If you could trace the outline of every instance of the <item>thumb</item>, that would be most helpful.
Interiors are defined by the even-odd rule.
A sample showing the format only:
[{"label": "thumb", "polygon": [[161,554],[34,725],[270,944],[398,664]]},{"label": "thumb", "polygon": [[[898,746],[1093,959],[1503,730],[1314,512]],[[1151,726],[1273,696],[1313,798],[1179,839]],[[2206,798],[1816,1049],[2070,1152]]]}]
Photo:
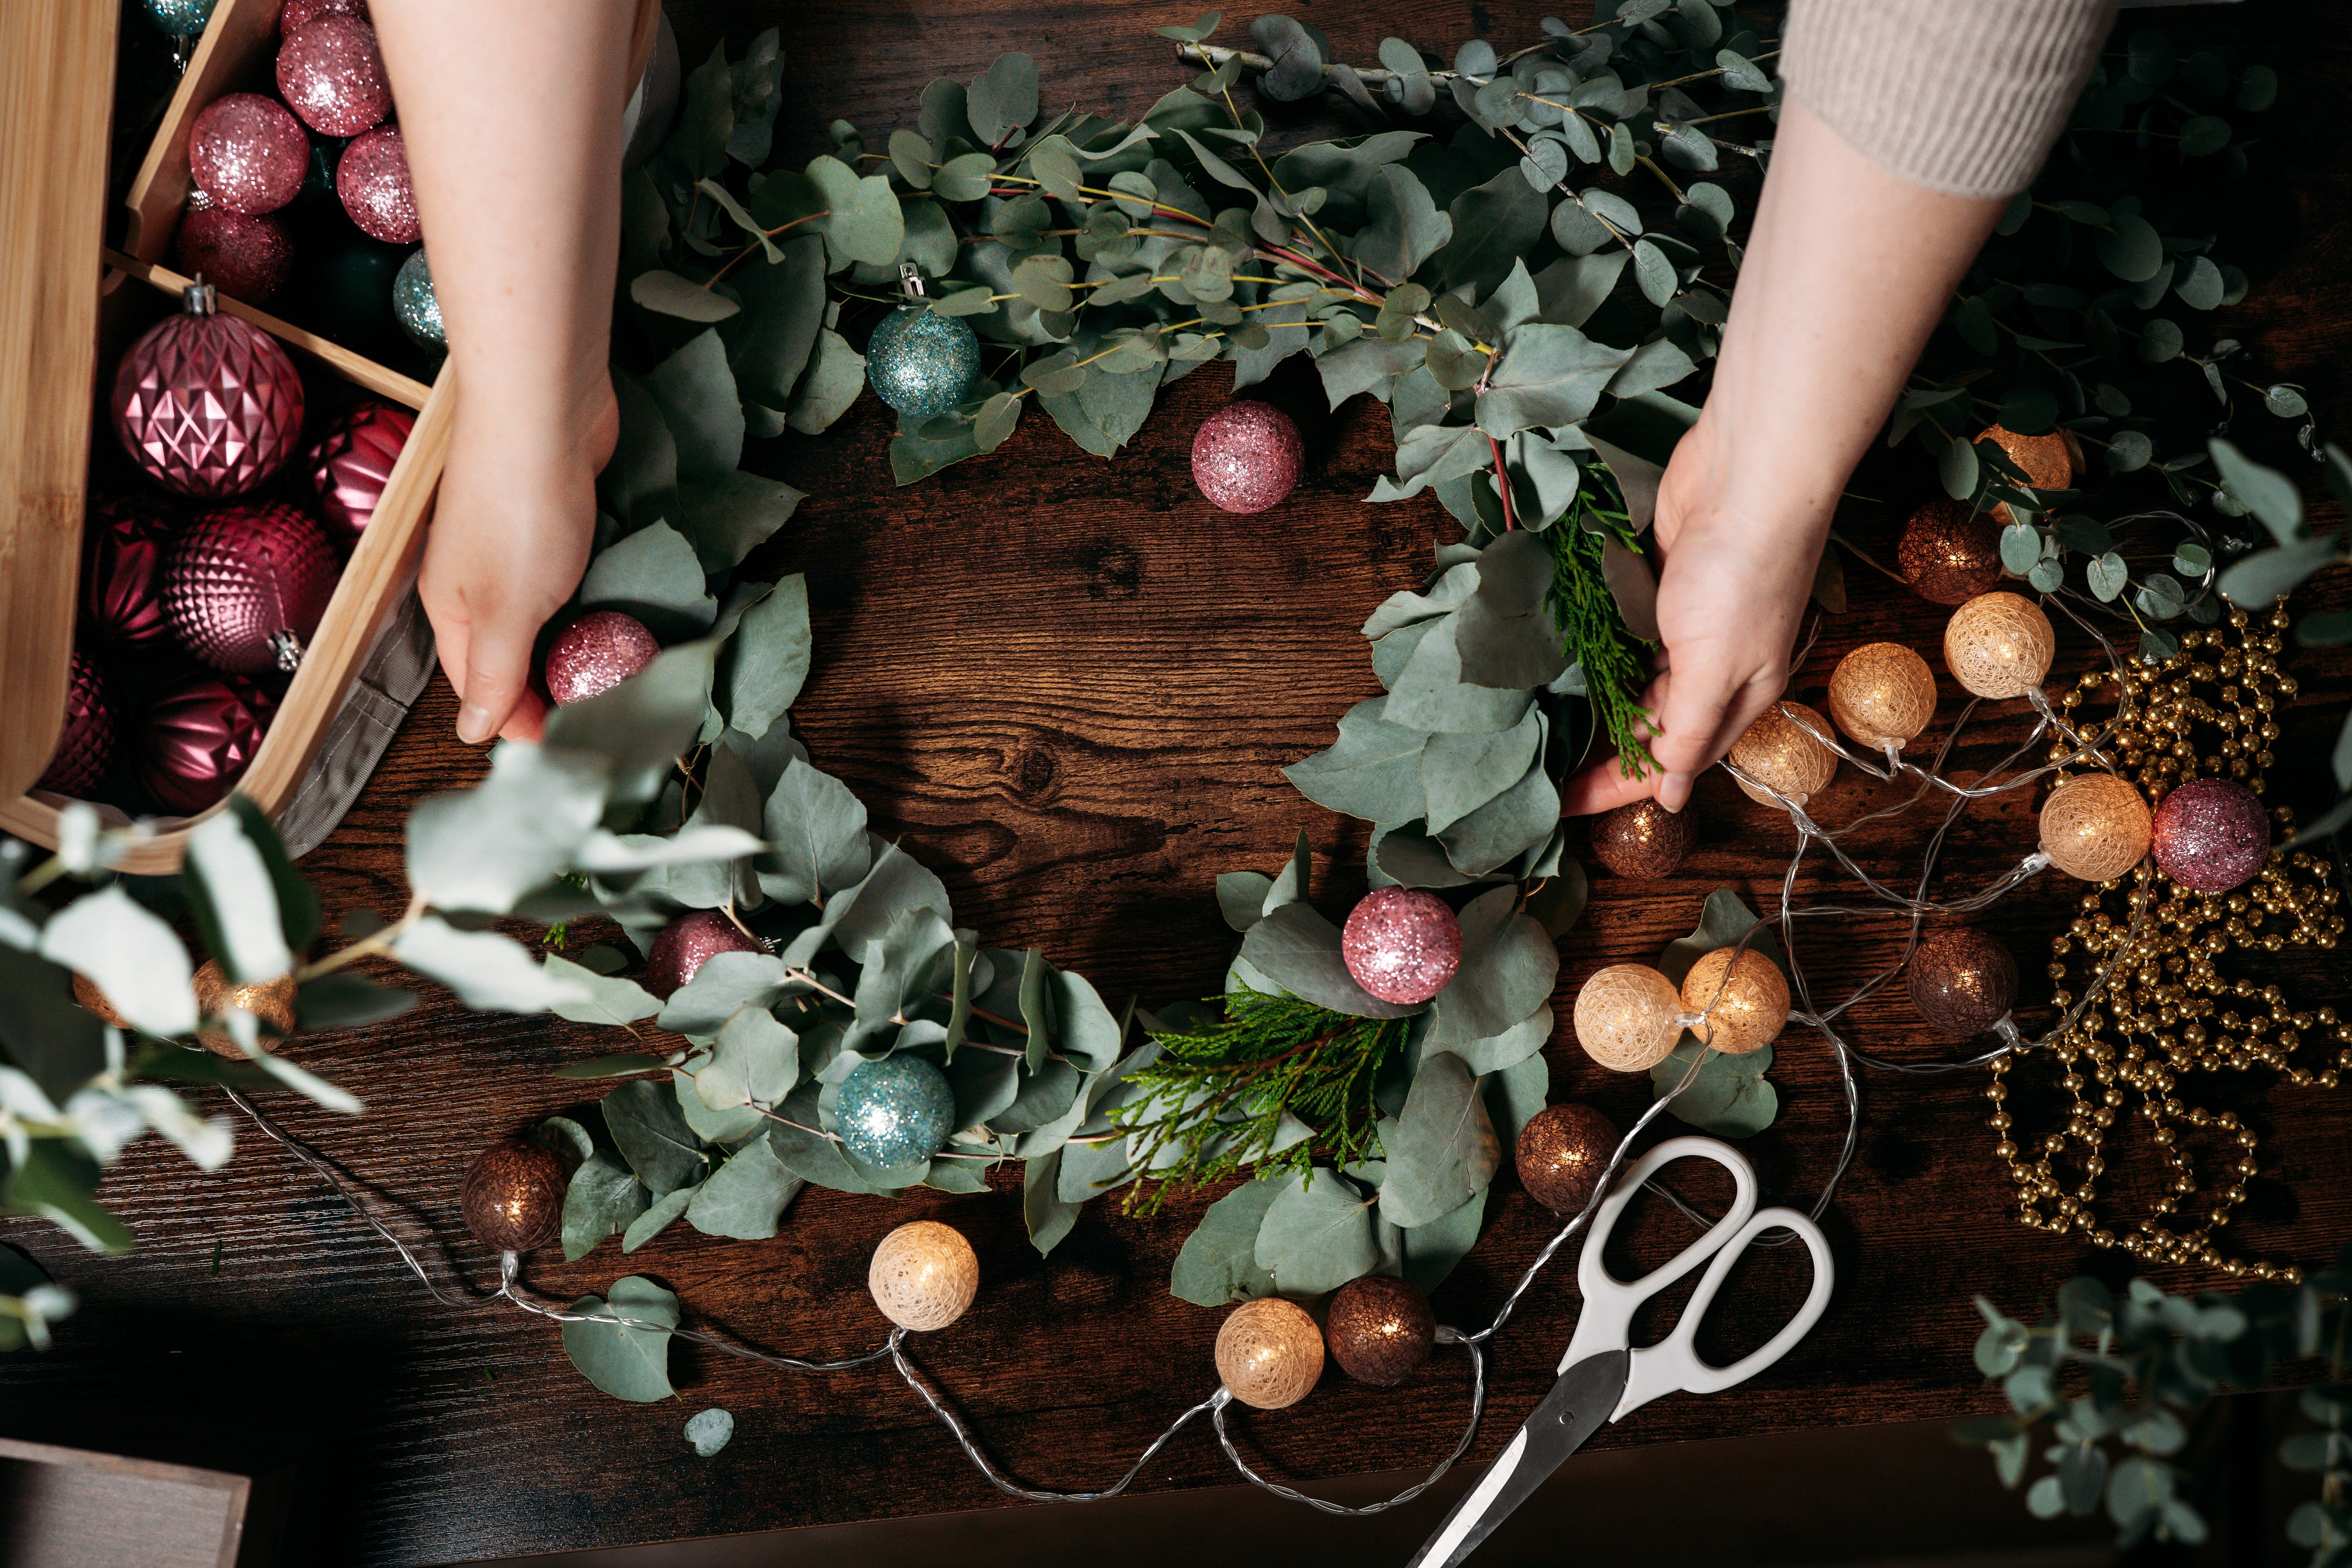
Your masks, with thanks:
[{"label": "thumb", "polygon": [[1688,802],[1696,774],[1718,761],[1778,690],[1777,682],[1768,690],[1756,689],[1761,676],[1741,676],[1729,663],[1707,651],[1678,658],[1664,687],[1658,712],[1659,732],[1649,746],[1662,773],[1655,796],[1666,809],[1679,812]]},{"label": "thumb", "polygon": [[537,626],[527,617],[502,616],[492,618],[477,618],[470,624],[457,730],[459,739],[469,745],[486,743],[518,717],[536,730],[540,714],[535,701],[520,713],[527,699]]}]

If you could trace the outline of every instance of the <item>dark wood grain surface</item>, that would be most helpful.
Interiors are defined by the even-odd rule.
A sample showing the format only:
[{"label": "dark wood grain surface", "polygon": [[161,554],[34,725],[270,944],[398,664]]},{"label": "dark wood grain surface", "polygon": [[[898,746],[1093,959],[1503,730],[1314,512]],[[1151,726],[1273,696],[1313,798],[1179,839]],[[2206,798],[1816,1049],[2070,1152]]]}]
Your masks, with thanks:
[{"label": "dark wood grain surface", "polygon": [[[818,654],[794,722],[814,753],[947,882],[961,922],[1088,973],[1108,996],[1160,1002],[1214,990],[1232,943],[1212,896],[1217,872],[1276,867],[1302,826],[1324,857],[1313,894],[1335,914],[1362,888],[1363,829],[1297,796],[1277,769],[1327,742],[1337,715],[1376,689],[1356,626],[1384,594],[1416,581],[1448,525],[1434,503],[1360,504],[1391,454],[1385,411],[1363,398],[1332,415],[1298,361],[1264,393],[1301,420],[1308,478],[1286,506],[1245,519],[1210,509],[1188,480],[1190,433],[1228,394],[1229,370],[1213,365],[1172,387],[1130,451],[1101,463],[1033,417],[999,453],[905,491],[887,485],[887,423],[868,398],[824,439],[772,443],[755,463],[812,496],[757,564],[810,574]],[[84,1303],[51,1353],[0,1367],[0,1432],[291,1478],[289,1560],[421,1563],[1003,1504],[887,1370],[792,1379],[678,1346],[677,1402],[631,1407],[600,1396],[567,1365],[551,1328],[501,1308],[440,1309],[338,1200],[249,1129],[231,1166],[206,1176],[149,1139],[110,1173],[104,1194],[139,1237],[129,1257],[95,1259],[30,1221],[0,1226],[73,1283]],[[562,1298],[643,1271],[679,1291],[693,1321],[793,1353],[833,1357],[874,1345],[885,1330],[862,1285],[872,1244],[906,1218],[943,1217],[972,1238],[985,1281],[973,1312],[917,1352],[1003,1462],[1034,1485],[1099,1486],[1215,1381],[1209,1351],[1221,1317],[1168,1295],[1167,1268],[1202,1205],[1181,1200],[1150,1221],[1095,1205],[1049,1262],[1030,1248],[1011,1172],[990,1195],[885,1202],[810,1190],[770,1243],[716,1242],[678,1226],[636,1254],[533,1258],[533,1283]],[[1961,1414],[1989,1403],[1969,1359],[1978,1292],[2023,1312],[2083,1266],[2116,1275],[2118,1260],[2015,1225],[1976,1076],[1866,1080],[1859,1156],[1827,1221],[1841,1273],[1828,1319],[1788,1359],[1730,1398],[1666,1398],[1594,1439],[1601,1447]],[[1190,14],[1137,4],[703,4],[676,6],[688,60],[781,20],[793,69],[783,144],[813,149],[836,114],[880,142],[932,75],[970,76],[1007,47],[1043,58],[1047,95],[1136,113],[1182,77],[1144,27]],[[437,993],[389,1026],[306,1042],[302,1059],[363,1095],[368,1114],[345,1121],[281,1099],[283,1118],[448,1243],[436,1262],[488,1280],[495,1265],[457,1226],[457,1184],[479,1148],[580,1100],[549,1068],[615,1047],[609,1034],[551,1020],[466,1015]],[[2352,295],[2341,280],[2352,155],[2317,126],[2346,79],[2346,48],[2315,7],[2277,7],[2312,22],[2281,67],[2288,122],[2257,155],[2255,241],[2232,247],[2257,286],[2226,322],[2279,375],[2307,383],[2326,428],[2352,412],[2336,363]],[[1564,944],[1559,1010],[1601,963],[1654,958],[1718,884],[1769,900],[1792,835],[1717,773],[1698,790],[1699,847],[1671,882],[1628,885],[1596,872],[1591,914]],[[1280,1475],[1306,1481],[1433,1461],[1452,1443],[1468,1391],[1461,1357],[1445,1354],[1400,1389],[1380,1393],[1330,1374],[1307,1403],[1239,1422],[1245,1451]],[[2352,1236],[2352,1097],[2242,1082],[2215,1087],[2263,1133],[2263,1174],[2231,1241],[2252,1253],[2321,1261]],[[436,682],[342,828],[306,862],[334,910],[402,906],[401,821],[420,796],[480,777],[484,759],[452,740],[453,700]],[[1844,1126],[1832,1061],[1809,1036],[1780,1050],[1780,1122],[1748,1145],[1773,1200],[1806,1202],[1832,1168]],[[1329,3],[1305,11],[1359,59],[1391,31],[1431,45],[1532,38],[1538,11],[1416,0],[1388,11]],[[1577,1310],[1570,1268],[1539,1285],[1496,1350],[1485,1458],[1546,1387]],[[1441,1320],[1481,1325],[1552,1226],[1507,1175],[1477,1249],[1436,1295]],[[1944,613],[1857,566],[1850,613],[1830,621],[1799,685],[1811,699],[1842,653],[1872,639],[1937,648]],[[2029,1028],[2049,1017],[2041,963],[2075,890],[2048,874],[1986,918],[2026,968]],[[1979,884],[2032,847],[2032,800],[2020,793],[1978,809],[1950,838],[1948,886]],[[1820,932],[1802,955],[1822,994],[1842,994],[1895,950],[1900,923],[1874,917]],[[2347,691],[2342,658],[2302,655],[2287,755],[2324,756]],[[1880,551],[1927,479],[1910,455],[1866,467],[1846,527]],[[1593,1068],[1562,1029],[1549,1047],[1554,1092],[1631,1120],[1649,1089]],[[1752,1269],[1725,1336],[1753,1343],[1802,1291],[1801,1262],[1784,1253]],[[1855,1010],[1856,1038],[1884,1055],[1922,1059],[1945,1050],[1892,998]],[[2347,996],[2344,954],[2289,953],[2253,971],[2314,1004]],[[1168,1489],[1233,1479],[1209,1436],[1192,1432],[1155,1460],[1142,1486]],[[716,1404],[737,1416],[733,1445],[707,1462],[680,1436],[687,1416]],[[1896,823],[1856,840],[1857,854],[1890,875],[1915,863],[1916,830]],[[1880,788],[1847,771],[1823,807],[1833,821],[1876,805]],[[2023,731],[2012,713],[1962,748],[1963,767],[1988,761]],[[2273,793],[2307,807],[2322,788],[2315,763]],[[1842,892],[1815,865],[1798,882],[1806,900]],[[2195,24],[2220,37],[2256,23],[2250,12]],[[2087,668],[2074,637],[2061,672]]]}]

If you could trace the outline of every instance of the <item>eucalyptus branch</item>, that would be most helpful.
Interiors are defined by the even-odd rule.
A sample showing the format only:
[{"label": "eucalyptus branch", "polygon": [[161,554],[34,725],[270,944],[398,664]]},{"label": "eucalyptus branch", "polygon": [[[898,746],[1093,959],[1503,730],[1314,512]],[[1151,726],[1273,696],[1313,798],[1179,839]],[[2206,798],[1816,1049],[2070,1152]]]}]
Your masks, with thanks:
[{"label": "eucalyptus branch", "polygon": [[348,945],[327,957],[295,969],[293,976],[298,985],[335,971],[364,957],[390,955],[397,940],[423,919],[427,908],[422,896],[415,896],[398,921]]}]

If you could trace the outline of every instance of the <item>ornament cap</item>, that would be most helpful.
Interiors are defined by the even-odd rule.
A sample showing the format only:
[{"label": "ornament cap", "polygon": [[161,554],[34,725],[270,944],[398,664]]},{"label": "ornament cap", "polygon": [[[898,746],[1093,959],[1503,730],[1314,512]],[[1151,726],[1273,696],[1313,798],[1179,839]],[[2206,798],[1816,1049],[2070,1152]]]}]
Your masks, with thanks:
[{"label": "ornament cap", "polygon": [[298,670],[305,651],[301,638],[289,628],[280,628],[270,635],[268,643],[277,668],[281,673],[293,674]]},{"label": "ornament cap", "polygon": [[184,311],[190,316],[204,317],[215,315],[217,310],[217,289],[199,273],[183,291],[182,301]]},{"label": "ornament cap", "polygon": [[902,292],[908,300],[921,300],[927,298],[923,280],[917,264],[910,260],[898,262],[898,275]]}]

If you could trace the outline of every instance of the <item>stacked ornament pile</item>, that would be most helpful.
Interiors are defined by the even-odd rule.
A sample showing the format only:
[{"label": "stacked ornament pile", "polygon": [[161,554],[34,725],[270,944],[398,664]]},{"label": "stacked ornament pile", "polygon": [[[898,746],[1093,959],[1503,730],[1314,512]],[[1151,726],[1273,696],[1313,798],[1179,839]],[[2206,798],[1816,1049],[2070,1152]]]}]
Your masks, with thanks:
[{"label": "stacked ornament pile", "polygon": [[[381,54],[364,0],[285,0],[274,73],[278,95],[239,91],[217,99],[194,116],[187,149],[193,188],[173,247],[174,265],[248,305],[268,306],[372,358],[405,358],[399,333],[431,358],[446,346],[403,142]],[[189,26],[189,6],[150,3],[150,17],[171,32]],[[290,308],[276,301],[293,286]]]}]

